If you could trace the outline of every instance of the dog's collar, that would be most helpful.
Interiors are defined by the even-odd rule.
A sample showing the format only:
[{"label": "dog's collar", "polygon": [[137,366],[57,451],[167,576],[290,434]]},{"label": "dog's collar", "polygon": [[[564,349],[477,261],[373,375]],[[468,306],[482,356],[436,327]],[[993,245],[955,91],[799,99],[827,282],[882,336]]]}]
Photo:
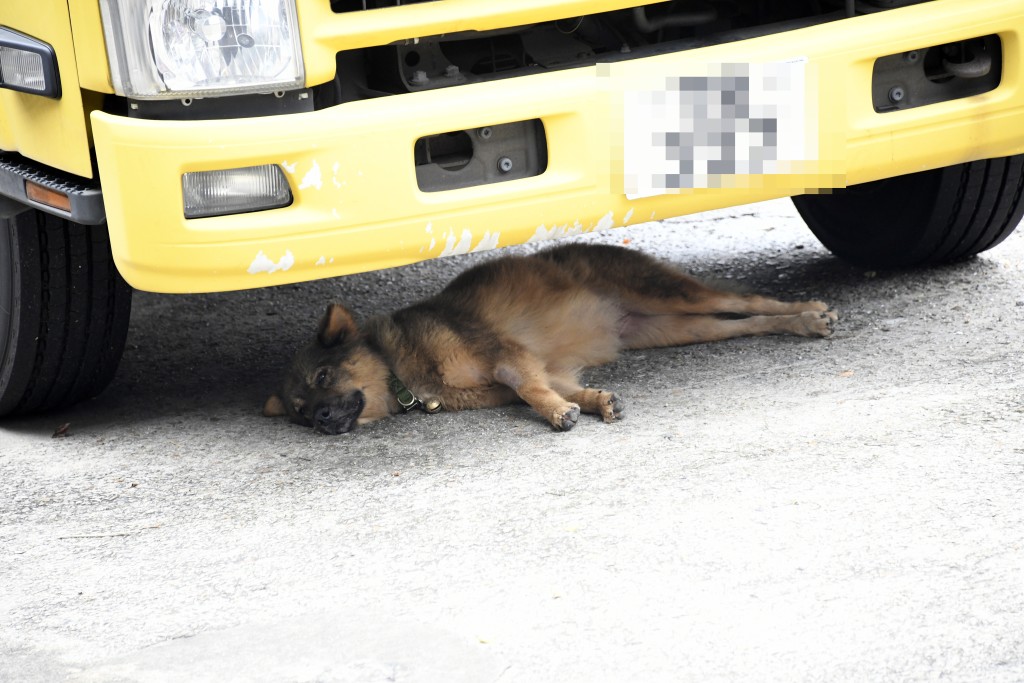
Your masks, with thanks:
[{"label": "dog's collar", "polygon": [[441,407],[441,402],[436,398],[429,399],[425,402],[420,399],[392,372],[389,377],[389,387],[404,413],[419,408],[428,413],[434,413],[440,411]]}]

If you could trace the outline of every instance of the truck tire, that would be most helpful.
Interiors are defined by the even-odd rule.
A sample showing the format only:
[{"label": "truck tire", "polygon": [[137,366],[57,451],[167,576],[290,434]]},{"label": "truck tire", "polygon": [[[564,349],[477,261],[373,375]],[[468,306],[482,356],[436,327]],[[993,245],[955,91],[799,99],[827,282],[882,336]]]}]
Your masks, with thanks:
[{"label": "truck tire", "polygon": [[967,163],[853,186],[829,194],[796,196],[792,199],[798,211],[817,238],[834,254],[859,266],[881,268],[933,265],[965,259],[995,246],[1012,233],[1024,214],[1024,154]]},{"label": "truck tire", "polygon": [[130,313],[131,290],[117,272],[112,260],[106,226],[84,226],[32,209],[13,213],[0,203],[0,416],[40,412],[64,407],[98,394],[110,383],[123,351]]}]

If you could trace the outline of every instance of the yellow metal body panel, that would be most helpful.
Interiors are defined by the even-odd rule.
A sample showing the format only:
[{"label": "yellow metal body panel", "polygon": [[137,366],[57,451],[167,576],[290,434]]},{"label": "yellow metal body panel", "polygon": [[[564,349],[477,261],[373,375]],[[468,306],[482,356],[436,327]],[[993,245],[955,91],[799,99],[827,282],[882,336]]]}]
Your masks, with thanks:
[{"label": "yellow metal body panel", "polygon": [[[1021,74],[1024,7],[1018,0],[994,0],[981,4],[957,0],[940,1],[746,41],[650,58],[356,102],[306,114],[221,121],[187,122],[143,121],[94,112],[93,125],[115,259],[124,277],[136,288],[167,292],[191,292],[254,288],[385,268],[435,257],[697,212],[838,185],[858,183],[976,159],[1024,153],[1024,82]],[[798,175],[753,177],[733,187],[630,200],[623,194],[621,172],[621,87],[657,71],[671,71],[687,64],[786,61],[805,58],[819,124],[820,161]],[[413,159],[414,142],[422,136],[534,118],[543,120],[549,148],[548,169],[535,178],[427,194],[417,189]],[[898,112],[876,114],[869,99],[872,68],[877,57],[993,33],[1001,37],[1004,53],[1003,79],[997,89],[985,94]],[[180,178],[185,172],[250,166],[277,163],[288,172],[295,199],[290,207],[244,215],[184,220]],[[469,5],[452,0],[412,7]]]},{"label": "yellow metal body panel", "polygon": [[50,44],[57,56],[62,95],[59,100],[0,88],[0,149],[17,152],[48,165],[85,177],[92,177],[92,170],[86,117],[77,76],[77,64],[67,4],[63,2],[25,2],[5,1],[0,4],[0,24]]},{"label": "yellow metal body panel", "polygon": [[100,9],[98,0],[68,0],[78,66],[78,76],[81,88],[100,93],[113,94]]}]

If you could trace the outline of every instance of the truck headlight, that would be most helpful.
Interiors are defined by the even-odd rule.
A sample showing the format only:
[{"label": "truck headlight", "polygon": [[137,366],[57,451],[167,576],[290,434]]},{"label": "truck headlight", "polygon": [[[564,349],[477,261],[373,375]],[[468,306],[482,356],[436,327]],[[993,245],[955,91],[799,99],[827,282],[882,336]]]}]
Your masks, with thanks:
[{"label": "truck headlight", "polygon": [[118,94],[137,99],[169,99],[290,90],[303,86],[304,74],[298,30],[295,0],[100,0],[113,86]]}]

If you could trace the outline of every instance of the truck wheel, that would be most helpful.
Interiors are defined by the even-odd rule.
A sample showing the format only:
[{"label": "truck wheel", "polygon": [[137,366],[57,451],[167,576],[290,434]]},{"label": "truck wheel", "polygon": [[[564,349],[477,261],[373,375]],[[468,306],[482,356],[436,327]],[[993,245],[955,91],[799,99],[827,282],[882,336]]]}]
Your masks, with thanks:
[{"label": "truck wheel", "polygon": [[884,268],[941,264],[970,257],[995,246],[1012,233],[1024,214],[1024,154],[1009,157],[972,162],[853,186],[827,194],[792,197],[796,208],[817,238],[835,255],[861,266]]},{"label": "truck wheel", "polygon": [[97,395],[111,381],[123,351],[130,313],[131,289],[118,274],[112,260],[106,226],[84,226],[32,209],[14,212],[0,200],[0,416],[37,412],[60,408]]}]

